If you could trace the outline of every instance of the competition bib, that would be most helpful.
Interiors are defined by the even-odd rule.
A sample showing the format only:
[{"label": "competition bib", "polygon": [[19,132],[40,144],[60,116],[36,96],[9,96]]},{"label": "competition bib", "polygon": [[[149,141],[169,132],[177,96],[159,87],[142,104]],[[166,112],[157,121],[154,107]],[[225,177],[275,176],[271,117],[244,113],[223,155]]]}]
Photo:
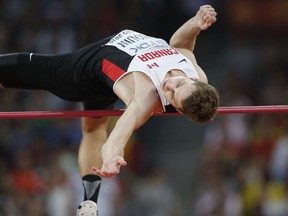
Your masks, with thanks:
[{"label": "competition bib", "polygon": [[149,36],[130,30],[123,30],[111,39],[106,45],[110,46],[114,46],[132,56],[133,56],[153,47],[161,46],[164,47],[169,46],[166,41],[162,39]]}]

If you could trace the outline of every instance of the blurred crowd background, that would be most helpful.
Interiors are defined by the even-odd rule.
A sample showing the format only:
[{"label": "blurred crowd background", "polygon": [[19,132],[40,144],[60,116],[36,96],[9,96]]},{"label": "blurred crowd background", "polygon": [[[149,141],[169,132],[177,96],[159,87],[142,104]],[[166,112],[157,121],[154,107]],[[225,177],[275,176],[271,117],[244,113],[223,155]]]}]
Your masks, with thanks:
[{"label": "blurred crowd background", "polygon": [[[215,121],[206,125],[198,125],[180,117],[161,117],[153,118],[142,128],[135,132],[128,145],[126,155],[129,164],[117,178],[103,180],[99,202],[100,216],[259,216],[288,216],[288,114],[240,114],[238,115],[218,115]],[[220,90],[221,106],[264,105],[279,105],[288,103],[288,0],[231,0],[227,1],[197,0],[53,0],[0,0],[0,53],[20,52],[59,53],[69,52],[123,29],[132,29],[153,36],[162,38],[168,41],[172,33],[189,18],[193,16],[202,4],[212,4],[218,12],[218,22],[205,32],[201,33],[196,45],[195,52],[199,64],[207,74],[210,83]],[[0,119],[0,216],[68,216],[75,215],[75,210],[84,197],[77,163],[77,154],[81,136],[80,119],[58,119],[8,120]],[[49,110],[70,110],[81,109],[81,104],[66,102],[44,91],[0,90],[0,111]],[[111,126],[117,119],[113,119]]]}]

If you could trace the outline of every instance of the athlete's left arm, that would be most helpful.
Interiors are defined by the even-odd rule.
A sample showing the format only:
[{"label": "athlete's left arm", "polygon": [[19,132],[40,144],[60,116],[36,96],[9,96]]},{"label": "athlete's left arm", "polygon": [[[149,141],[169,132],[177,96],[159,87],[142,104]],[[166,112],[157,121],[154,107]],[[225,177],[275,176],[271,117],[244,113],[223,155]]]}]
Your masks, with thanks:
[{"label": "athlete's left arm", "polygon": [[189,20],[182,25],[172,36],[170,40],[170,45],[175,48],[179,48],[186,49],[193,51],[195,46],[197,36],[198,36],[201,31],[201,30],[205,30],[211,26],[212,24],[216,22],[216,16],[217,14],[212,6],[208,5],[202,5],[194,17]]},{"label": "athlete's left arm", "polygon": [[206,75],[199,65],[198,65],[194,54],[193,53],[197,37],[202,30],[206,30],[208,28],[214,23],[216,22],[216,16],[217,14],[212,6],[208,5],[205,5],[200,7],[199,11],[197,12],[195,16],[182,25],[172,36],[170,40],[170,45],[176,49],[181,53],[191,60],[199,76],[200,81],[208,83],[208,80]]}]

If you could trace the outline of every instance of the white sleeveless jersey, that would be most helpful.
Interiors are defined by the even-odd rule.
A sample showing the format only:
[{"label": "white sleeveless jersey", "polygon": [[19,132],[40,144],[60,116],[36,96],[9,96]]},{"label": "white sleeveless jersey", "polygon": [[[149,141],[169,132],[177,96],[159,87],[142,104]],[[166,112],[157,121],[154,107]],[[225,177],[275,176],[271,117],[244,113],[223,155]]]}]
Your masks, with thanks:
[{"label": "white sleeveless jersey", "polygon": [[124,76],[132,72],[141,72],[145,74],[150,77],[156,88],[160,97],[164,111],[165,111],[165,106],[169,104],[162,92],[161,87],[161,83],[165,77],[168,72],[173,69],[180,70],[185,73],[186,77],[199,79],[199,77],[194,66],[190,60],[176,50],[169,46],[165,41],[161,39],[148,36],[134,31],[128,30],[124,30],[111,39],[106,45],[114,46],[132,56],[134,56],[126,72],[115,81],[113,88],[114,88],[116,83]]}]

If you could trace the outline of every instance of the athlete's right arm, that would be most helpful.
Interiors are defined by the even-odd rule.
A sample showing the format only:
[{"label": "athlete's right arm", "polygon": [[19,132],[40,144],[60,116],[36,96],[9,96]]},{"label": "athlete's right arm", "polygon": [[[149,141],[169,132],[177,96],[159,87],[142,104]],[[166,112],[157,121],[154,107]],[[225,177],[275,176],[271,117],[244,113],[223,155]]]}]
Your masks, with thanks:
[{"label": "athlete's right arm", "polygon": [[[126,101],[127,107],[123,114],[118,120],[114,128],[110,134],[106,142],[102,148],[102,156],[103,164],[101,169],[93,168],[94,172],[98,175],[104,177],[112,177],[116,175],[120,172],[120,167],[126,165],[126,161],[124,159],[124,150],[128,140],[134,131],[136,129],[143,125],[151,116],[153,112],[157,106],[159,102],[159,96],[153,84],[150,80],[141,73],[136,73],[133,78],[128,81],[128,83],[124,81],[120,85],[116,86],[116,91],[118,94],[118,96],[123,95],[129,99]],[[132,98],[130,94],[122,93],[126,91],[133,92]],[[126,99],[119,97],[124,101]]]},{"label": "athlete's right arm", "polygon": [[153,105],[148,103],[144,104],[143,101],[133,98],[127,108],[117,122],[114,128],[110,134],[106,142],[102,148],[102,156],[103,164],[101,169],[97,169],[96,167],[93,167],[95,174],[102,177],[112,177],[119,174],[121,166],[126,166],[127,163],[124,159],[124,150],[127,143],[134,130],[138,128],[144,124],[150,117],[153,111]]}]

